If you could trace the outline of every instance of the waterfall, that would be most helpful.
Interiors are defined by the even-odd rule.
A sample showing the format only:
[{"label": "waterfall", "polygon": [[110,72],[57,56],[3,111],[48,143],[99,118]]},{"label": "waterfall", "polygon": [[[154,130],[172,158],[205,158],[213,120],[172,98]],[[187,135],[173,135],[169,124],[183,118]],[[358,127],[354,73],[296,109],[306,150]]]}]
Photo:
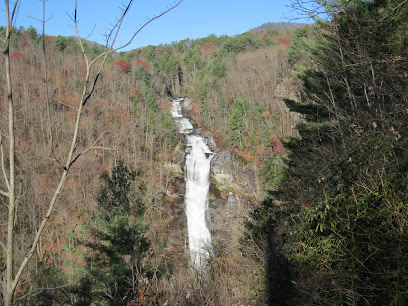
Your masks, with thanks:
[{"label": "waterfall", "polygon": [[207,145],[204,137],[192,133],[194,129],[188,118],[185,118],[182,114],[181,104],[182,98],[174,98],[172,102],[171,113],[178,127],[180,133],[185,135],[186,139],[186,151],[185,174],[186,185],[185,202],[189,247],[191,259],[191,266],[197,269],[204,268],[208,261],[211,248],[211,235],[207,225],[207,220],[206,216],[208,208],[208,197],[210,181],[210,163],[214,154]]}]

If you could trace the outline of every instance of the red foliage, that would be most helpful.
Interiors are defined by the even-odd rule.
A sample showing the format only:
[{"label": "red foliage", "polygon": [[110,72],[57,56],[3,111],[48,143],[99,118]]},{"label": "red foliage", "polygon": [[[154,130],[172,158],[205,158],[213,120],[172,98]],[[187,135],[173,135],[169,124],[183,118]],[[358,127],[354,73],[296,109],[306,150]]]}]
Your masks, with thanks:
[{"label": "red foliage", "polygon": [[10,55],[10,59],[21,59],[25,58],[25,55],[23,53],[17,52],[15,52]]},{"label": "red foliage", "polygon": [[114,61],[113,64],[118,65],[122,72],[127,73],[129,72],[129,63],[125,61],[121,60],[117,60],[119,61]]},{"label": "red foliage", "polygon": [[44,39],[45,41],[45,43],[49,44],[47,43],[52,43],[56,37],[54,36],[52,36],[46,35]]},{"label": "red foliage", "polygon": [[216,44],[215,46],[212,42],[208,42],[210,43],[207,43],[202,46],[204,52],[205,51],[214,51],[212,50],[216,49]]},{"label": "red foliage", "polygon": [[144,66],[149,72],[150,70],[150,64],[141,60],[142,59],[137,59],[135,63],[136,63],[136,66]]},{"label": "red foliage", "polygon": [[269,36],[266,34],[264,35],[263,35],[262,39],[265,41]]},{"label": "red foliage", "polygon": [[286,151],[280,139],[276,139],[272,138],[270,142],[271,143],[272,151],[273,152],[281,155],[286,153]]},{"label": "red foliage", "polygon": [[217,48],[216,45],[211,42],[207,43],[202,46],[202,52],[204,57],[208,59],[211,53]]},{"label": "red foliage", "polygon": [[288,46],[291,45],[292,42],[282,37],[276,37],[277,42],[280,44]]}]

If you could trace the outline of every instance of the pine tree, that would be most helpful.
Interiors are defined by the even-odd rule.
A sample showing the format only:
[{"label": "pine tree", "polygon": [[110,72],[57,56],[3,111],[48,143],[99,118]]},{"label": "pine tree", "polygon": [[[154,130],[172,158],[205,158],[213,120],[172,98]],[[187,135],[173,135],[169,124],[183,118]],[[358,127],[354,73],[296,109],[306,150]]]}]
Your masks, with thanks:
[{"label": "pine tree", "polygon": [[230,134],[230,139],[233,144],[241,149],[245,147],[244,133],[245,135],[244,120],[245,114],[249,107],[249,101],[244,98],[239,98],[234,102],[231,115],[229,120]]},{"label": "pine tree", "polygon": [[145,208],[134,188],[135,173],[129,171],[121,162],[112,171],[111,176],[106,179],[98,197],[97,208],[93,221],[86,226],[88,241],[83,242],[89,251],[85,258],[85,275],[81,280],[77,293],[79,298],[78,305],[85,305],[97,301],[104,301],[111,305],[124,305],[134,297],[138,283],[142,276],[146,278],[143,261],[147,254],[150,244],[145,235],[147,228],[143,219]]}]

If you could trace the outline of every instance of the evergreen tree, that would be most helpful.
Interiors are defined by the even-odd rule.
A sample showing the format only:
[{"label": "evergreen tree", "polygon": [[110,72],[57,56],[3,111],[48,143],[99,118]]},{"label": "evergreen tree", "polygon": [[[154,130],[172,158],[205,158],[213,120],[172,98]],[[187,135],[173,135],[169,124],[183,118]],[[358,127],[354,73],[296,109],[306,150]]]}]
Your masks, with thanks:
[{"label": "evergreen tree", "polygon": [[213,76],[221,79],[222,78],[226,77],[228,71],[228,67],[227,66],[221,59],[217,58],[216,57],[210,65],[209,64],[209,69],[212,75]]},{"label": "evergreen tree", "polygon": [[40,37],[37,32],[37,30],[33,27],[31,26],[27,28],[27,31],[29,40],[35,44],[39,42],[40,41]]},{"label": "evergreen tree", "polygon": [[92,302],[100,301],[112,305],[125,305],[136,296],[138,281],[147,276],[143,260],[147,255],[150,243],[145,235],[147,229],[143,219],[145,208],[134,188],[135,173],[130,171],[120,162],[112,171],[111,177],[107,177],[101,190],[97,202],[98,206],[93,221],[86,226],[88,239],[84,244],[90,250],[85,259],[85,275],[81,280],[76,292],[79,298],[78,304],[86,305]]},{"label": "evergreen tree", "polygon": [[[297,104],[292,101],[287,101],[290,108],[304,113],[307,121],[297,126],[301,137],[290,141],[286,146],[290,154],[285,177],[278,190],[256,208],[247,227],[255,233],[261,233],[269,241],[268,256],[269,278],[271,296],[278,288],[287,288],[292,304],[349,305],[403,305],[408,299],[408,278],[406,273],[408,258],[408,154],[406,150],[408,136],[406,111],[408,100],[406,72],[408,67],[406,61],[397,59],[407,58],[408,42],[404,34],[408,26],[408,3],[394,0],[384,1],[329,1],[323,8],[332,17],[330,21],[319,21],[315,29],[316,44],[307,44],[312,66],[299,73],[309,93],[311,104]],[[289,277],[293,280],[293,289],[281,284]],[[283,276],[277,273],[277,268],[288,272]],[[284,269],[276,264],[277,258],[281,264],[286,262]],[[280,200],[280,205],[275,204],[276,199]]]},{"label": "evergreen tree", "polygon": [[201,57],[199,48],[188,48],[183,60],[186,65],[188,69],[195,71],[197,68],[197,70],[201,69],[205,67],[206,63],[205,59]]},{"label": "evergreen tree", "polygon": [[64,51],[68,44],[67,39],[66,37],[59,35],[59,37],[58,35],[54,41],[54,49],[60,51]]},{"label": "evergreen tree", "polygon": [[245,131],[244,124],[244,119],[246,112],[249,108],[249,101],[244,98],[238,98],[234,103],[231,115],[229,120],[230,134],[230,138],[232,143],[240,148],[244,148],[246,144],[244,138]]},{"label": "evergreen tree", "polygon": [[137,66],[134,71],[134,76],[136,80],[142,80],[145,85],[149,86],[151,81],[152,76],[150,72],[145,67],[141,65],[142,66]]}]

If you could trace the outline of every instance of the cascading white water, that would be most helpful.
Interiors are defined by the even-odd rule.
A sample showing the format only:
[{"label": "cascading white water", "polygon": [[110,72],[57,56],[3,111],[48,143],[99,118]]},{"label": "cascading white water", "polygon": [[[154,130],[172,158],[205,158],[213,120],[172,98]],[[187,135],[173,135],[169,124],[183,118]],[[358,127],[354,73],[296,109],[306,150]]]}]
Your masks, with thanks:
[{"label": "cascading white water", "polygon": [[208,260],[211,247],[211,235],[206,223],[206,214],[208,207],[208,196],[210,181],[210,163],[214,154],[205,143],[205,139],[201,136],[193,134],[193,127],[189,120],[183,116],[180,103],[182,99],[176,97],[172,102],[171,113],[178,126],[179,132],[185,135],[187,141],[185,170],[186,188],[185,201],[187,221],[187,226],[191,259],[191,265],[198,270],[204,268]]}]

